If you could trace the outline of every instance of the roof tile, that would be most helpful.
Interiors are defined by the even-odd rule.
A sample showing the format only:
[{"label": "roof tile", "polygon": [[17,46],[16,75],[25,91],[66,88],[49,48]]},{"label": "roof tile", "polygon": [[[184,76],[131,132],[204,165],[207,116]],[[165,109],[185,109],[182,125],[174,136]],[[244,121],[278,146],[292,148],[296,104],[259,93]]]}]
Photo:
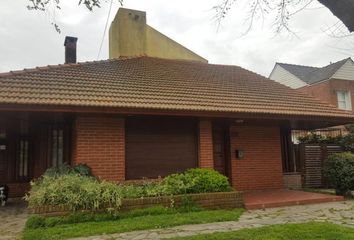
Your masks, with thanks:
[{"label": "roof tile", "polygon": [[38,104],[76,106],[117,107],[194,111],[207,111],[231,113],[253,113],[310,116],[340,117],[354,119],[352,114],[338,109],[259,75],[236,66],[218,65],[181,60],[169,60],[143,56],[139,57],[99,61],[76,64],[51,66],[0,75],[0,103],[7,104]]}]

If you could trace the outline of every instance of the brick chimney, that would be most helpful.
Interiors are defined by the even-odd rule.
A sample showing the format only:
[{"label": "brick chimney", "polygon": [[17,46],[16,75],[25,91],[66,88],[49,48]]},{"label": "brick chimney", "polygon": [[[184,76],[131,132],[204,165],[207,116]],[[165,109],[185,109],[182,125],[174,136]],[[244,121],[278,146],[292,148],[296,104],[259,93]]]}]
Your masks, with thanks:
[{"label": "brick chimney", "polygon": [[64,43],[65,49],[65,62],[66,64],[75,63],[77,62],[77,42],[78,38],[74,37],[66,36]]}]

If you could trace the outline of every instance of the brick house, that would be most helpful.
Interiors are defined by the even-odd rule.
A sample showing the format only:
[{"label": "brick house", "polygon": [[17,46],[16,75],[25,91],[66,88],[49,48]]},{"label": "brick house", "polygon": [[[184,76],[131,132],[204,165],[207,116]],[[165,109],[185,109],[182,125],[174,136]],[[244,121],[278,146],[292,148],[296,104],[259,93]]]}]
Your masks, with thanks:
[{"label": "brick house", "polygon": [[281,83],[294,89],[297,89],[318,99],[326,102],[343,110],[352,111],[354,104],[354,97],[351,96],[354,92],[354,61],[350,58],[345,59],[321,68],[289,64],[277,63],[276,64],[269,78],[277,82]]},{"label": "brick house", "polygon": [[[143,49],[143,56],[123,56],[116,52],[123,46],[111,46],[117,43],[111,35],[110,50],[119,55],[110,60],[76,63],[76,38],[66,38],[66,64],[0,74],[0,183],[9,184],[11,196],[22,196],[26,190],[31,179],[38,177],[49,167],[65,163],[73,164],[84,163],[89,165],[96,177],[116,182],[146,178],[155,178],[195,167],[213,168],[229,177],[231,183],[237,190],[271,189],[284,188],[282,163],[288,154],[289,132],[293,128],[310,129],[354,122],[354,115],[350,112],[343,111],[257,74],[236,66],[209,64],[195,54],[172,42],[165,44],[176,49],[176,59],[166,56],[156,56],[157,52],[144,48],[139,48],[136,41],[134,49]],[[124,10],[119,13],[133,21],[145,18],[140,11]]]}]

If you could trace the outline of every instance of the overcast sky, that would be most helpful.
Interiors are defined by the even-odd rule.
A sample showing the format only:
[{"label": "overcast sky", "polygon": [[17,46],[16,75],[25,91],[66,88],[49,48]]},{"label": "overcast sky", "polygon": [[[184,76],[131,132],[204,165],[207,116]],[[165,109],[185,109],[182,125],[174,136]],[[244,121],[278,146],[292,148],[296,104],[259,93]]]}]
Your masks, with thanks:
[{"label": "overcast sky", "polygon": [[[336,38],[329,36],[328,32],[339,21],[328,10],[316,2],[290,20],[291,28],[297,36],[287,33],[275,35],[270,20],[262,25],[262,21],[256,22],[256,26],[247,35],[242,37],[245,27],[244,21],[246,17],[244,6],[236,6],[222,22],[219,28],[213,19],[215,12],[211,9],[219,0],[180,0],[176,1],[156,0],[124,0],[124,7],[146,11],[148,24],[168,36],[205,58],[211,63],[228,64],[238,65],[266,76],[268,76],[273,67],[275,62],[282,62],[306,65],[321,66],[349,57],[354,54],[354,37]],[[66,35],[78,36],[78,61],[85,61],[96,60],[98,53],[110,4],[106,3],[100,8],[91,13],[83,7],[77,7],[78,0],[61,0],[63,10],[55,13],[56,22],[60,25],[62,33],[58,34],[50,24],[52,16],[40,12],[28,11],[26,7],[28,0],[1,0],[0,17],[0,72],[45,65],[64,63],[64,51],[63,42]],[[108,59],[108,37],[106,33],[100,59]],[[120,5],[115,2],[113,6],[110,23]]]}]

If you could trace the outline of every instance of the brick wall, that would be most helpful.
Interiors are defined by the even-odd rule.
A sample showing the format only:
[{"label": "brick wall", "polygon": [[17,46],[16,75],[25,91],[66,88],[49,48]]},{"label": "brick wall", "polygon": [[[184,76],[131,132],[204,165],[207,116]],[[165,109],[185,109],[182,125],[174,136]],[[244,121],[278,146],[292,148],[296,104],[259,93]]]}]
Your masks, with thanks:
[{"label": "brick wall", "polygon": [[73,155],[73,160],[74,164],[85,163],[91,167],[94,175],[102,179],[113,181],[121,181],[125,179],[125,122],[123,118],[103,117],[77,117],[74,124],[73,130],[74,134]]},{"label": "brick wall", "polygon": [[12,198],[19,197],[23,197],[27,191],[28,192],[30,189],[30,183],[28,182],[25,182],[21,183],[6,183],[7,186],[8,184],[9,190],[9,197]]},{"label": "brick wall", "polygon": [[212,129],[212,124],[210,120],[200,120],[199,123],[199,167],[202,168],[214,168],[213,154],[213,150]]},{"label": "brick wall", "polygon": [[[239,126],[232,126],[230,129],[231,153],[232,183],[236,190],[251,190],[272,189],[283,188],[283,181],[280,138],[280,131],[279,127]],[[240,149],[244,151],[244,158],[240,160],[235,157],[235,149]]]},{"label": "brick wall", "polygon": [[[243,192],[219,192],[217,193],[206,193],[194,194],[180,195],[170,196],[154,197],[131,199],[122,199],[122,205],[119,211],[127,211],[135,209],[139,209],[157,206],[171,207],[171,202],[173,202],[175,206],[179,206],[185,201],[186,197],[191,201],[196,203],[197,205],[207,209],[231,209],[244,207],[243,196]],[[28,211],[31,214],[37,214],[45,216],[60,216],[69,214],[71,211],[69,207],[64,205],[58,206],[41,206],[29,208]],[[82,210],[84,212],[86,211]]]},{"label": "brick wall", "polygon": [[335,92],[344,90],[346,91],[350,91],[351,95],[352,105],[354,107],[354,81],[344,80],[331,79],[331,80],[308,86],[299,89],[299,90],[325,102],[329,103],[337,107],[338,106],[337,93]]}]

